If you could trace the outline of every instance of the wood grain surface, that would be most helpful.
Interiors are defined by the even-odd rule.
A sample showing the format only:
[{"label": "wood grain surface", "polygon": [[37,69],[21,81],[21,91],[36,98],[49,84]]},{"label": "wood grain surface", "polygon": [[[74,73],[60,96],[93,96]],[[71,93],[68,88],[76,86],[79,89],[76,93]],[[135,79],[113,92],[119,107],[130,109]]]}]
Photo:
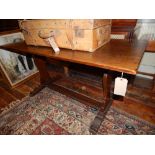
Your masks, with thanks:
[{"label": "wood grain surface", "polygon": [[47,47],[27,46],[24,42],[20,43],[12,44],[1,46],[0,47],[0,48],[8,50],[19,53],[30,54],[32,54],[60,60],[77,63],[101,68],[114,71],[122,72],[135,75],[137,73],[137,69],[140,63],[142,57],[144,53],[147,43],[143,41],[129,42],[125,40],[111,40],[111,41],[103,46],[92,53],[83,51],[72,50],[66,49],[61,49],[60,54],[55,54],[53,50],[51,48]]}]

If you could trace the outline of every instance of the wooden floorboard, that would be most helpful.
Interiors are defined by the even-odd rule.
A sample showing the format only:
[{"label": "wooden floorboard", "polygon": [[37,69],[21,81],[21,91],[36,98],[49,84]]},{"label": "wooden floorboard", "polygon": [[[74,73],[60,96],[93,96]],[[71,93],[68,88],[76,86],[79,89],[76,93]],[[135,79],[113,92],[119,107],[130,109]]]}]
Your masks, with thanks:
[{"label": "wooden floorboard", "polygon": [[7,107],[9,104],[7,101],[0,96],[0,111],[1,113],[1,109]]},{"label": "wooden floorboard", "polygon": [[21,93],[26,96],[30,94],[31,91],[33,91],[33,88],[32,88],[26,84],[24,84],[20,85],[20,86],[17,90],[17,88],[15,89]]},{"label": "wooden floorboard", "polygon": [[1,109],[9,106],[10,103],[14,101],[20,100],[25,97],[29,95],[31,91],[33,91],[34,88],[38,86],[39,86],[40,81],[39,76],[38,74],[37,76],[16,87],[11,89],[1,80],[0,81],[0,111],[1,113]]},{"label": "wooden floorboard", "polygon": [[128,113],[138,117],[151,123],[155,124],[155,108],[153,107],[148,106],[140,102],[133,102],[133,100],[131,99],[126,99],[122,102],[120,102],[116,100],[114,100],[112,106],[124,111]]},{"label": "wooden floorboard", "polygon": [[0,87],[0,97],[4,99],[7,103],[9,103],[16,100],[18,99],[13,95],[11,94],[6,90]]},{"label": "wooden floorboard", "polygon": [[33,79],[27,82],[27,87],[28,85],[31,89],[32,88],[33,91],[38,85],[39,87],[39,82],[36,82],[36,78],[35,80]]}]

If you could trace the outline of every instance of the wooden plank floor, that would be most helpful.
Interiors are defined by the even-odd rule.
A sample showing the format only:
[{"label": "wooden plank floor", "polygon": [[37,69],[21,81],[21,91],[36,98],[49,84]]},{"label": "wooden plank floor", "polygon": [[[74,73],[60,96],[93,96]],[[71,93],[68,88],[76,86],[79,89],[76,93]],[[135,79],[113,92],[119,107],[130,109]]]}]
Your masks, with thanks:
[{"label": "wooden plank floor", "polygon": [[[40,81],[39,76],[38,74],[37,76],[21,85],[13,89],[9,89],[6,85],[1,79],[0,82],[0,111],[1,113],[1,109],[6,107],[13,101],[20,100],[29,94],[35,88],[39,85]],[[129,98],[125,98],[124,101],[122,101],[114,100],[112,106],[116,107],[126,112],[136,116],[147,121],[152,123],[155,124],[155,106],[153,107],[143,103],[142,101],[133,99],[131,97]],[[102,93],[102,91],[98,91],[98,94],[101,95]],[[50,71],[51,75],[52,75],[56,74],[52,72],[52,74]]]},{"label": "wooden plank floor", "polygon": [[11,102],[15,101],[20,100],[25,97],[28,96],[31,91],[33,91],[33,89],[37,87],[40,83],[39,75],[37,75],[37,76],[30,80],[25,82],[25,83],[22,84],[15,88],[11,89],[9,89],[7,85],[4,83],[2,79],[0,79],[0,111],[1,113],[1,109],[7,107]]}]

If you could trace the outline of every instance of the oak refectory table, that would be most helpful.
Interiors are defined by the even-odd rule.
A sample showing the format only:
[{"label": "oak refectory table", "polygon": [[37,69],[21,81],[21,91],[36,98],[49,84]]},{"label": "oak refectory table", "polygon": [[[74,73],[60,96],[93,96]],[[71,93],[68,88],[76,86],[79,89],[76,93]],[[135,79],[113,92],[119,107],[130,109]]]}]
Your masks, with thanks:
[{"label": "oak refectory table", "polygon": [[74,98],[83,100],[84,103],[89,102],[98,106],[99,107],[99,111],[92,124],[90,127],[90,131],[93,133],[96,133],[108,110],[112,102],[111,92],[110,91],[112,79],[112,72],[121,72],[133,75],[136,75],[139,65],[144,53],[146,46],[146,42],[142,41],[137,41],[129,42],[125,40],[112,40],[103,46],[92,53],[84,51],[79,51],[67,49],[61,49],[59,54],[55,54],[51,48],[47,47],[43,47],[26,45],[25,42],[16,43],[0,46],[1,49],[3,49],[22,54],[27,55],[29,54],[32,55],[38,68],[40,74],[41,88],[48,85],[51,88],[63,92],[68,91],[53,84],[56,79],[51,79],[47,70],[46,63],[46,59],[63,61],[65,62],[69,62],[100,68],[104,70],[103,75],[103,102],[99,103],[96,101],[91,101],[85,96],[80,96],[76,93],[68,90],[69,96]]}]

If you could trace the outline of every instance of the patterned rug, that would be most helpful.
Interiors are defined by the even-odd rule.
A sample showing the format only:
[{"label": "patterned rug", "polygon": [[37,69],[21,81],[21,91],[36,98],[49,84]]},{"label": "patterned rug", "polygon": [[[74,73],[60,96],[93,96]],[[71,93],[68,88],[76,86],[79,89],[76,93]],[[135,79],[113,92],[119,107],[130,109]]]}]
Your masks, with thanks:
[{"label": "patterned rug", "polygon": [[[22,134],[27,135],[63,135],[73,134],[80,135],[87,135],[92,134],[89,132],[89,128],[97,113],[98,109],[87,106],[79,102],[59,93],[48,88],[45,88],[35,96],[26,98],[17,105],[10,110],[0,115],[0,135],[18,135]],[[126,134],[130,135],[135,134],[148,134],[155,135],[155,125],[151,124],[119,110],[115,108],[111,107],[107,114],[105,119],[101,125],[97,134]]]}]

